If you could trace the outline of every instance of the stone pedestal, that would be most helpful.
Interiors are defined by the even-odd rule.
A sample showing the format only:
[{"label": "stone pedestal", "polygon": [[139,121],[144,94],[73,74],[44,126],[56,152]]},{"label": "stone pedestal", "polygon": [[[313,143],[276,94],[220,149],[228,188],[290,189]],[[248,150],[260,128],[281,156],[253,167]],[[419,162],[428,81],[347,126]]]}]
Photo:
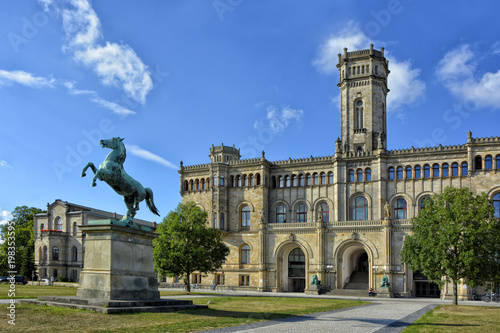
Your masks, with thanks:
[{"label": "stone pedestal", "polygon": [[310,295],[319,295],[320,293],[321,288],[322,290],[322,285],[320,284],[310,284],[308,288],[305,290],[305,294]]},{"label": "stone pedestal", "polygon": [[78,226],[86,234],[85,243],[85,264],[80,276],[80,285],[76,295],[81,298],[119,300],[151,300],[160,299],[156,277],[154,273],[153,260],[152,241],[159,236],[146,227],[136,228],[129,227],[116,220],[99,220],[95,221],[89,221],[88,225]]},{"label": "stone pedestal", "polygon": [[385,287],[380,287],[378,291],[376,293],[376,297],[385,298],[393,298],[393,294],[389,291],[389,288]]}]

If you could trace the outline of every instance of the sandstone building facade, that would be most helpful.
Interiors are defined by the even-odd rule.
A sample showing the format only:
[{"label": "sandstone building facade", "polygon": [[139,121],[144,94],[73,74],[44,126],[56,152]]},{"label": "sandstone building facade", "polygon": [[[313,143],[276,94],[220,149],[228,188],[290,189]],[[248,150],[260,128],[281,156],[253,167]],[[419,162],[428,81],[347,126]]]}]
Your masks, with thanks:
[{"label": "sandstone building facade", "polygon": [[[417,215],[424,205],[424,199],[442,191],[446,186],[467,187],[477,194],[486,192],[493,202],[496,216],[500,218],[500,138],[473,138],[471,131],[467,135],[467,141],[462,145],[389,150],[386,144],[387,128],[386,98],[388,93],[387,80],[390,71],[383,49],[375,50],[371,44],[369,49],[351,52],[346,49],[338,57],[339,81],[338,85],[341,95],[341,136],[336,140],[335,155],[270,162],[263,152],[260,158],[242,160],[238,149],[233,146],[212,146],[210,150],[210,163],[180,167],[180,191],[183,202],[192,201],[208,213],[210,226],[223,230],[223,238],[231,252],[221,270],[214,276],[205,277],[203,283],[209,284],[212,278],[216,283],[261,291],[307,291],[313,275],[318,275],[324,289],[333,290],[374,288],[376,292],[382,293],[380,286],[383,277],[387,277],[390,283],[390,293],[405,296],[439,296],[440,291],[421,274],[411,271],[401,262],[400,253],[404,239],[410,229],[411,218]],[[465,285],[460,285],[461,298],[469,298],[473,291]],[[191,281],[199,284],[200,275],[194,274]],[[450,294],[445,286],[442,295]]]},{"label": "sandstone building facade", "polygon": [[[35,264],[39,278],[49,278],[52,276],[56,279],[60,276],[64,276],[70,281],[79,282],[79,277],[84,265],[85,245],[85,233],[81,232],[78,226],[83,225],[87,225],[89,220],[116,219],[121,219],[122,215],[117,214],[80,205],[69,203],[58,199],[51,204],[47,204],[47,212],[34,215]],[[153,226],[152,222],[134,219],[136,223],[149,226]]]}]

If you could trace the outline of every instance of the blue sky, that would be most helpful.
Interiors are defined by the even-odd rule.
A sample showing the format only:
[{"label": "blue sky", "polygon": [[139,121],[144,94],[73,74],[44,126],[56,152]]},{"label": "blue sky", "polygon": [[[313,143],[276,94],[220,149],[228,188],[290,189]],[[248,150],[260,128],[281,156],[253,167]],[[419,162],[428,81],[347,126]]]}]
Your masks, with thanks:
[{"label": "blue sky", "polygon": [[[383,46],[389,60],[388,149],[464,144],[469,129],[475,137],[497,136],[500,104],[500,42],[498,16],[500,4],[493,2],[404,0],[376,1],[319,1],[181,0],[175,1],[1,0],[0,5],[0,223],[5,223],[15,206],[24,205],[42,208],[58,199],[119,213],[126,212],[122,199],[103,181],[91,188],[91,177],[79,178],[86,162],[101,163],[110,151],[97,145],[100,138],[122,137],[127,146],[125,170],[145,186],[153,189],[155,202],[163,217],[180,202],[178,165],[181,160],[187,165],[208,163],[209,146],[223,144],[239,147],[244,158],[258,157],[264,149],[269,160],[333,155],[340,127],[337,56],[346,46],[350,50],[369,48],[370,41],[378,49]],[[142,204],[137,218],[161,222]]]}]

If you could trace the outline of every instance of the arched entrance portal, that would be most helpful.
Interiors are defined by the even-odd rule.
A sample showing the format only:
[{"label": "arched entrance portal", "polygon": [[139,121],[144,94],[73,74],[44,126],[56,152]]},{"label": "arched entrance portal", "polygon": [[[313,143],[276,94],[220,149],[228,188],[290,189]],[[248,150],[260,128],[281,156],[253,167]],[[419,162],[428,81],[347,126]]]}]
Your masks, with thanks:
[{"label": "arched entrance portal", "polygon": [[369,282],[369,276],[370,268],[368,255],[365,249],[359,244],[355,244],[346,248],[341,255],[339,265],[340,269],[338,283],[338,289],[368,290]]},{"label": "arched entrance portal", "polygon": [[299,248],[296,248],[290,252],[288,256],[288,291],[297,292],[304,292],[305,286],[305,256],[303,251]]}]

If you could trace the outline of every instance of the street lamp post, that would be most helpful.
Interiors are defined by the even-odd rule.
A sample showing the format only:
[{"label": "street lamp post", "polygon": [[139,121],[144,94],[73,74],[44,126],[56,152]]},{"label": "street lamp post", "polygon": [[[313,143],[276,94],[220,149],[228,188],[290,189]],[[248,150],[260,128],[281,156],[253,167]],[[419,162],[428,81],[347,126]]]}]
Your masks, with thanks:
[{"label": "street lamp post", "polygon": [[328,271],[329,283],[328,287],[331,291],[332,288],[331,287],[331,273],[333,270],[333,266],[331,265],[327,265],[326,267],[327,273]]}]

